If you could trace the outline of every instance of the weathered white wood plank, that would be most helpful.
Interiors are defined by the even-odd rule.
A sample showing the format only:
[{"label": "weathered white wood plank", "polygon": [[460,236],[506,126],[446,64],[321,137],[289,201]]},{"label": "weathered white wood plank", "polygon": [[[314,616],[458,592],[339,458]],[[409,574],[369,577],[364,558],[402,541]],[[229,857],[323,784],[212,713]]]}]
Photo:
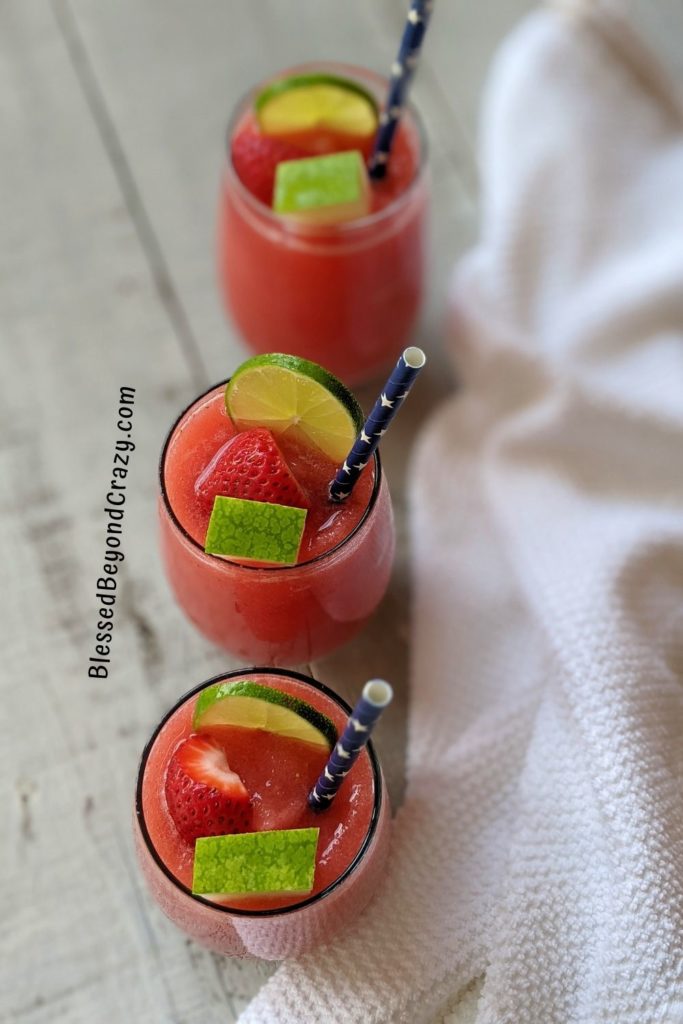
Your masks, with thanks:
[{"label": "weathered white wood plank", "polygon": [[532,0],[498,0],[472,4],[462,0],[447,0],[435,9],[434,21],[438,18],[438,28],[430,42],[434,70],[446,104],[455,114],[472,149],[476,150],[477,125],[482,91],[492,58],[496,49],[509,30],[528,12],[540,6]]},{"label": "weathered white wood plank", "polygon": [[[0,9],[2,132],[0,136],[0,194],[3,198],[3,247],[0,259],[0,303],[3,313],[0,437],[1,562],[5,570],[0,628],[3,644],[1,768],[2,806],[9,820],[2,834],[0,973],[0,1019],[11,1021],[228,1021],[234,1019],[231,981],[213,958],[191,947],[144,899],[133,863],[130,824],[134,771],[142,744],[161,712],[185,687],[226,664],[227,659],[204,643],[174,607],[162,576],[155,545],[155,488],[157,456],[167,424],[201,383],[189,358],[158,268],[152,264],[111,144],[97,127],[59,22],[48,5],[8,4]],[[86,670],[96,625],[94,591],[104,552],[103,500],[110,480],[118,391],[121,385],[136,387],[134,439],[137,446],[128,481],[124,544],[127,559],[121,576],[110,680],[88,680]],[[242,996],[259,986],[264,968],[238,969]]]}]

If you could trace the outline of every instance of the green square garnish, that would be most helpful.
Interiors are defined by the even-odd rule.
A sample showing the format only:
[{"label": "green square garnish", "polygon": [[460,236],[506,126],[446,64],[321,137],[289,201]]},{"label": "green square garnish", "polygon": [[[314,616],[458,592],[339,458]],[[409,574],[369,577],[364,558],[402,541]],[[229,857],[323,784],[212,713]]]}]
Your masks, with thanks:
[{"label": "green square garnish", "polygon": [[319,828],[304,828],[206,837],[197,839],[195,847],[192,893],[205,896],[240,897],[259,894],[306,895],[313,887]]},{"label": "green square garnish", "polygon": [[307,510],[283,505],[222,496],[216,496],[205,540],[205,551],[210,554],[232,559],[280,564],[296,564],[306,518]]},{"label": "green square garnish", "polygon": [[355,150],[330,155],[283,162],[277,165],[273,206],[277,213],[315,221],[344,220],[362,216],[369,211],[369,190],[365,166],[360,152]]}]

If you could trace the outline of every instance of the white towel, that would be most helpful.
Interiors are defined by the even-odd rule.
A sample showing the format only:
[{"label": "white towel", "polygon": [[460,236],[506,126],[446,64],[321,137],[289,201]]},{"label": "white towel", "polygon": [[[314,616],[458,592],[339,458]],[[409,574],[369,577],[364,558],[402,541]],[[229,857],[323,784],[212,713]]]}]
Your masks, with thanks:
[{"label": "white towel", "polygon": [[585,19],[547,10],[528,19],[502,49],[494,69],[483,122],[483,224],[480,244],[459,269],[452,294],[458,320],[453,349],[464,387],[428,424],[418,449],[411,497],[416,592],[407,798],[397,820],[387,881],[355,929],[336,943],[280,968],[242,1017],[243,1024],[418,1024],[435,1019],[473,978],[485,976],[476,1011],[476,1024],[675,1024],[683,1019],[683,139],[676,100],[629,34],[587,5]]}]

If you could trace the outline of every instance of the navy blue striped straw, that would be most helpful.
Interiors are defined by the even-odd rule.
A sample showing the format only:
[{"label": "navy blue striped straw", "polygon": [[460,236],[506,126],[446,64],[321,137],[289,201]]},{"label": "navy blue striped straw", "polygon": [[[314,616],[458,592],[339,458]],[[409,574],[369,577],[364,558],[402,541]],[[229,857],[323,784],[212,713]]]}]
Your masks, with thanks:
[{"label": "navy blue striped straw", "polygon": [[379,180],[385,176],[388,162],[396,130],[405,105],[411,80],[420,55],[420,51],[433,6],[432,0],[412,0],[396,60],[392,66],[388,94],[382,114],[372,153],[368,163],[369,176]]},{"label": "navy blue striped straw", "polygon": [[384,680],[374,679],[366,683],[360,697],[351,714],[341,737],[334,747],[323,771],[308,797],[309,807],[318,813],[328,808],[361,751],[367,743],[378,719],[393,697],[392,687]]},{"label": "navy blue striped straw", "polygon": [[335,502],[340,502],[346,499],[351,492],[358,478],[379,444],[389,424],[402,405],[420,371],[426,363],[426,356],[422,349],[415,347],[409,347],[403,352],[364,425],[350,452],[330,485],[330,499]]}]

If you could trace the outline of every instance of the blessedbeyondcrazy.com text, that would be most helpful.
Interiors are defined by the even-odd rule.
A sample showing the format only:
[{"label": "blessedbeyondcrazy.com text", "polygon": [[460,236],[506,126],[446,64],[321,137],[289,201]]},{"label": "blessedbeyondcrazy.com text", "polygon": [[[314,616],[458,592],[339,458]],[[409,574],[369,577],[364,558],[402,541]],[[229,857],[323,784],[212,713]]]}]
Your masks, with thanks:
[{"label": "blessedbeyondcrazy.com text", "polygon": [[92,678],[107,678],[109,673],[110,655],[114,630],[114,615],[118,583],[118,573],[125,556],[122,548],[123,526],[126,497],[126,484],[131,456],[135,449],[132,437],[132,425],[135,387],[120,387],[116,429],[122,435],[115,442],[110,484],[105,500],[104,512],[107,518],[105,537],[105,550],[100,575],[96,582],[97,621],[93,652],[89,659],[88,676]]}]

